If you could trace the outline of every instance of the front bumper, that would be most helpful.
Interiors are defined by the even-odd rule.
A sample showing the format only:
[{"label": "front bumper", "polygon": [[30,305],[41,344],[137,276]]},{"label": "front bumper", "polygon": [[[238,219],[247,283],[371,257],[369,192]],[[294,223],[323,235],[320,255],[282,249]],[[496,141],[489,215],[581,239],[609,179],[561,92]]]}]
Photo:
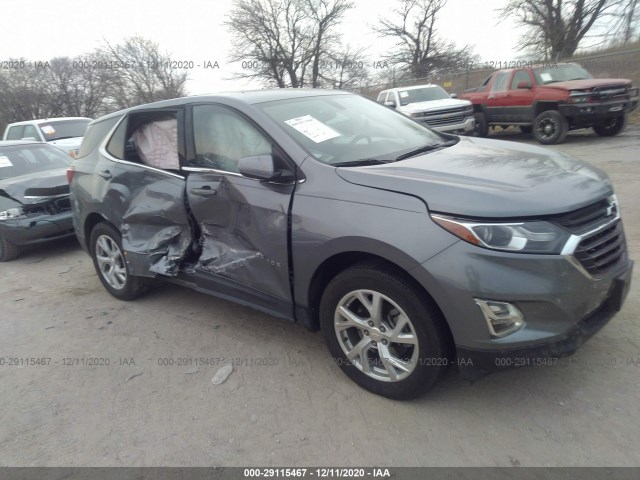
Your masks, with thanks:
[{"label": "front bumper", "polygon": [[533,345],[525,348],[507,349],[491,351],[467,349],[463,347],[457,347],[457,360],[463,378],[473,381],[495,371],[507,368],[526,366],[554,366],[559,358],[571,355],[585,342],[605,326],[620,309],[630,289],[632,270],[632,263],[626,272],[616,278],[613,282],[608,296],[600,307],[564,333],[539,345]]},{"label": "front bumper", "polygon": [[[411,272],[432,296],[440,308],[450,328],[456,348],[460,370],[465,378],[475,379],[501,367],[539,364],[540,359],[570,355],[587,339],[605,325],[621,307],[629,289],[633,264],[625,253],[617,267],[601,278],[593,278],[576,264],[570,256],[552,255],[512,254],[476,247],[461,240]],[[492,337],[484,315],[474,300],[476,298],[512,303],[522,312],[526,323],[523,328],[503,337]]]},{"label": "front bumper", "polygon": [[72,222],[72,213],[70,211],[52,215],[45,215],[31,216],[23,218],[11,219],[0,222],[0,234],[13,244],[17,246],[23,246],[41,243],[60,238],[73,236],[74,232]]},{"label": "front bumper", "polygon": [[572,118],[576,121],[580,121],[601,120],[619,116],[623,114],[629,113],[636,109],[638,105],[638,97],[633,97],[629,99],[623,99],[600,102],[581,103],[575,104],[563,104],[559,106],[559,112],[566,117]]},{"label": "front bumper", "polygon": [[473,132],[475,129],[475,119],[472,117],[467,117],[463,122],[447,125],[438,125],[432,126],[425,122],[421,122],[426,126],[432,129],[440,132],[449,133],[462,133],[467,134]]}]

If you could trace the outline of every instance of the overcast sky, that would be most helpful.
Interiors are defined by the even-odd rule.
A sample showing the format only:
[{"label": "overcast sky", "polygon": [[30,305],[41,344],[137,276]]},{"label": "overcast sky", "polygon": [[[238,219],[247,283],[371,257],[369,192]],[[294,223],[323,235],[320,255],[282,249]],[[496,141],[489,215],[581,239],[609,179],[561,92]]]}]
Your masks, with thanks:
[{"label": "overcast sky", "polygon": [[[58,0],[54,1],[32,0],[2,0],[2,24],[0,28],[0,61],[12,57],[23,57],[35,61],[45,61],[57,56],[76,56],[100,46],[106,41],[115,44],[132,35],[139,35],[159,43],[161,50],[169,52],[172,60],[192,61],[197,65],[217,61],[221,69],[206,70],[202,67],[189,70],[190,80],[187,86],[189,93],[195,94],[260,86],[228,80],[239,66],[227,62],[230,46],[229,38],[222,24],[233,0],[185,0],[181,1],[111,0],[100,2],[84,0]],[[513,47],[518,40],[518,33],[512,22],[499,18],[495,10],[504,5],[507,0],[449,0],[438,22],[440,34],[453,41],[459,46],[472,45],[483,61],[503,61],[519,60]],[[345,43],[355,47],[368,46],[367,54],[373,60],[379,59],[390,46],[389,40],[380,39],[371,29],[381,15],[389,14],[394,5],[394,0],[354,0],[355,8],[346,14],[340,29]]]}]

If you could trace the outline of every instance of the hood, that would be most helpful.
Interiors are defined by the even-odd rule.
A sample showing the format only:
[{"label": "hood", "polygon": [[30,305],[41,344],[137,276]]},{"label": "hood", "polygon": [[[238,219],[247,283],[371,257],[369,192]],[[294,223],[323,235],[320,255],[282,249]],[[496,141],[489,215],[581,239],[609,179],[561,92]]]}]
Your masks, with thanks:
[{"label": "hood", "polygon": [[71,137],[73,138],[68,138],[57,140],[53,140],[46,142],[49,144],[56,147],[64,152],[64,153],[68,154],[72,151],[77,151],[80,147],[83,137]]},{"label": "hood", "polygon": [[69,195],[69,187],[66,175],[66,169],[55,169],[46,171],[0,180],[0,195],[11,198],[23,204],[28,204],[41,202],[49,197],[65,195]]},{"label": "hood", "polygon": [[471,106],[471,102],[464,100],[450,98],[448,99],[435,100],[429,101],[412,103],[405,106],[398,107],[402,112],[413,113],[429,111],[447,110],[453,108],[457,108]]},{"label": "hood", "polygon": [[603,87],[627,85],[631,84],[631,80],[627,79],[584,79],[580,80],[575,80],[546,84],[544,87],[565,90],[578,90],[576,89],[585,90],[597,87]]},{"label": "hood", "polygon": [[607,197],[613,193],[610,182],[605,173],[598,169],[563,153],[518,143],[478,138],[461,137],[456,145],[394,163],[364,167],[340,167],[336,169],[337,174],[350,183],[412,195],[423,199],[430,211],[481,218],[534,217],[568,212],[590,204]]}]

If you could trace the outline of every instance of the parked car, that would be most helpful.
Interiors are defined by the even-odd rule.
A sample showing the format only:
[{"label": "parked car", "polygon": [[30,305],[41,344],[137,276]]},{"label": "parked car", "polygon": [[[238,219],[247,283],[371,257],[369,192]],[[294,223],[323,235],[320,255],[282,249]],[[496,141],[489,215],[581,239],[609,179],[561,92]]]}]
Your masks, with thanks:
[{"label": "parked car", "polygon": [[379,93],[377,101],[400,112],[433,129],[441,132],[469,134],[474,132],[475,124],[473,105],[467,100],[461,100],[453,98],[442,87],[432,84],[388,89]]},{"label": "parked car", "polygon": [[89,122],[93,119],[84,117],[62,117],[55,118],[32,120],[12,123],[7,126],[4,133],[3,140],[33,140],[46,142],[58,148],[73,157],[76,155]]},{"label": "parked car", "polygon": [[27,141],[0,141],[0,261],[7,261],[15,258],[19,255],[21,247],[41,243],[60,238],[74,236],[69,199],[69,188],[66,176],[66,170],[72,159],[58,149],[43,143]]},{"label": "parked car", "polygon": [[488,136],[490,126],[519,126],[523,133],[532,133],[541,144],[557,144],[564,140],[569,130],[591,128],[600,136],[613,136],[623,131],[627,122],[627,114],[638,107],[638,91],[628,79],[593,79],[591,74],[577,64],[571,63],[560,63],[525,68],[500,70],[492,74],[478,87],[465,91],[461,97],[473,102],[475,113],[477,132],[479,136]]},{"label": "parked car", "polygon": [[91,123],[76,160],[69,169],[74,228],[83,248],[90,253],[101,283],[116,299],[131,300],[144,292],[153,276],[234,301],[322,332],[335,362],[359,385],[382,396],[399,399],[415,397],[434,385],[448,365],[458,365],[465,378],[477,378],[501,366],[551,364],[558,356],[571,354],[620,309],[630,286],[632,263],[628,256],[618,202],[605,172],[566,155],[532,146],[435,132],[370,100],[346,92],[284,89],[173,99],[113,113]]}]

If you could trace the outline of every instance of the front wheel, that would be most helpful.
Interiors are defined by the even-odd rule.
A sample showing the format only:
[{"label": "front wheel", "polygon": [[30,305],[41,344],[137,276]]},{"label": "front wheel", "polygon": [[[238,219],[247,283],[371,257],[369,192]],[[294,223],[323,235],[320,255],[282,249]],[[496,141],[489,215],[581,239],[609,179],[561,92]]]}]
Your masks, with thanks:
[{"label": "front wheel", "polygon": [[130,275],[122,247],[120,234],[110,224],[100,223],[92,230],[90,241],[92,259],[100,280],[109,293],[120,300],[132,300],[144,293],[148,286],[148,280],[144,278]]},{"label": "front wheel", "polygon": [[565,139],[568,132],[568,123],[565,117],[557,111],[553,110],[549,110],[543,112],[537,116],[534,122],[533,130],[535,137],[541,144],[548,145],[561,143]]},{"label": "front wheel", "polygon": [[432,387],[442,375],[450,361],[446,327],[437,308],[425,298],[425,294],[401,276],[381,265],[371,264],[361,264],[339,273],[326,287],[320,304],[320,321],[325,340],[334,360],[347,375],[360,386],[376,394],[393,399],[403,400],[417,397]]},{"label": "front wheel", "polygon": [[624,115],[616,117],[607,119],[601,123],[594,125],[593,129],[597,135],[605,137],[614,136],[620,133],[625,129],[627,122],[627,117]]},{"label": "front wheel", "polygon": [[0,262],[4,262],[7,261],[12,260],[19,256],[20,252],[20,249],[8,240],[0,233]]}]

